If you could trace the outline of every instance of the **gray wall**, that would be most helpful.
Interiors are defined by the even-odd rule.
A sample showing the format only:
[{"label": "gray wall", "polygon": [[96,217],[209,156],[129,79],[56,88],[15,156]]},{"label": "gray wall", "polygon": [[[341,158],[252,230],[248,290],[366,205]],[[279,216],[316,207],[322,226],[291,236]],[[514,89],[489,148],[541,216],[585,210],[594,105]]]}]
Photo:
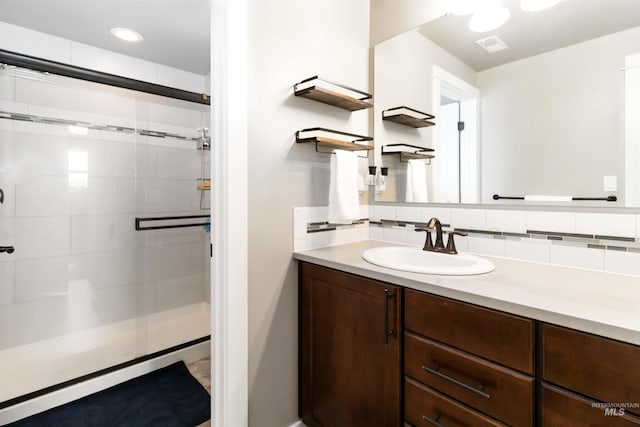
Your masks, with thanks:
[{"label": "gray wall", "polygon": [[[376,45],[374,51],[375,82],[374,86],[375,102],[373,119],[376,150],[376,164],[389,167],[389,179],[386,191],[375,196],[375,201],[404,201],[406,188],[406,163],[399,162],[397,156],[380,156],[380,147],[387,144],[404,143],[433,148],[433,133],[439,130],[438,126],[417,129],[381,120],[382,111],[393,107],[406,106],[427,113],[433,114],[433,66],[436,65],[470,84],[475,86],[476,75],[475,71],[416,31],[411,30]],[[429,179],[429,194],[433,196],[434,190],[430,187],[434,179]],[[433,167],[428,167],[428,174],[433,171]]]},{"label": "gray wall", "polygon": [[527,194],[601,196],[609,193],[603,191],[603,176],[618,175],[618,198],[624,197],[624,74],[622,70],[625,55],[639,52],[640,27],[585,42],[478,73],[478,85],[481,94],[482,202],[488,202],[492,194],[517,195]]},{"label": "gray wall", "polygon": [[297,420],[297,296],[297,265],[292,259],[292,211],[295,206],[326,206],[328,202],[329,155],[316,153],[313,145],[295,144],[294,131],[310,127],[320,126],[362,134],[368,134],[369,111],[350,112],[306,99],[293,96],[292,85],[315,74],[363,90],[368,90],[369,32],[369,0],[250,0],[249,8],[249,169],[249,425],[259,427],[286,427]]}]

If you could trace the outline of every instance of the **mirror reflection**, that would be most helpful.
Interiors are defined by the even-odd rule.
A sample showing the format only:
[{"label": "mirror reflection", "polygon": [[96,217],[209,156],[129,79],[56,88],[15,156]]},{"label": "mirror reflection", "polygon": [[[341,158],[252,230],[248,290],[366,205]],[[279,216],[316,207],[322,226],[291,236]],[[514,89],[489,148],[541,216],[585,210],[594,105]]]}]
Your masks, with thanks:
[{"label": "mirror reflection", "polygon": [[[499,27],[481,32],[471,31],[474,15],[449,14],[376,45],[374,52],[375,81],[374,85],[375,103],[374,130],[376,145],[375,165],[390,167],[386,190],[376,195],[375,201],[503,204],[530,203],[578,206],[640,207],[640,67],[640,2],[636,0],[564,0],[544,10],[532,11],[528,1],[504,0],[495,2],[508,10],[508,19]],[[401,107],[419,121],[419,114],[435,115],[435,126],[412,127],[384,115]],[[413,159],[389,151],[424,152],[416,148],[431,149],[429,158]]]}]

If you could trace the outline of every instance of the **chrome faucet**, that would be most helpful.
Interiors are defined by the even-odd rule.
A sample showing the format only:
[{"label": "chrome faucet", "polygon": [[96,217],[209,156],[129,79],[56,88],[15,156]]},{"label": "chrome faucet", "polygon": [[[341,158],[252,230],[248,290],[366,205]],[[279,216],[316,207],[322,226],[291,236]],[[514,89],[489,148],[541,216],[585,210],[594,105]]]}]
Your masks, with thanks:
[{"label": "chrome faucet", "polygon": [[[414,231],[426,231],[426,237],[423,249],[425,251],[429,251],[450,254],[457,254],[454,239],[454,235],[467,236],[467,233],[452,231],[448,233],[448,238],[446,248],[443,241],[442,223],[437,218],[433,217],[428,222],[426,228],[418,228]],[[436,239],[435,243],[432,243],[431,232],[435,227],[436,233]]]}]

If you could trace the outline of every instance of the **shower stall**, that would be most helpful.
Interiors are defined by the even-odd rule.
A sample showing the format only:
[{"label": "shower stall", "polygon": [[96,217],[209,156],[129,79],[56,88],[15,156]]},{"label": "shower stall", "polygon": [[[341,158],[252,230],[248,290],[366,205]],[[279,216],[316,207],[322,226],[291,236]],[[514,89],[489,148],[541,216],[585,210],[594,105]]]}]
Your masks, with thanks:
[{"label": "shower stall", "polygon": [[57,74],[13,65],[1,65],[0,76],[0,409],[63,384],[209,339],[210,331],[210,194],[208,137],[209,107],[206,95],[199,102],[149,93],[142,82],[128,81],[133,86],[141,83],[142,91]]}]

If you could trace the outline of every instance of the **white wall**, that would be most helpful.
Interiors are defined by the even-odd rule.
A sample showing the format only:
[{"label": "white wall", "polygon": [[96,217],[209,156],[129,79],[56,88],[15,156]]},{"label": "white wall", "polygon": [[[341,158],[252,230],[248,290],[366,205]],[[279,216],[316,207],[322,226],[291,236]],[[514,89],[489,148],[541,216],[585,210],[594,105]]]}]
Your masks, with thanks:
[{"label": "white wall", "polygon": [[[436,65],[468,83],[475,86],[476,72],[414,30],[394,37],[375,46],[374,51],[375,83],[374,129],[376,151],[375,155],[376,165],[389,166],[389,182],[384,192],[376,196],[376,201],[392,201],[405,200],[406,164],[399,162],[397,156],[380,156],[380,147],[387,144],[404,143],[433,148],[433,133],[439,130],[437,126],[417,129],[381,120],[382,110],[400,106],[406,106],[427,113],[432,113],[433,83],[433,65]],[[432,179],[429,179],[429,194],[435,194],[431,187]],[[427,167],[428,173],[433,171],[433,167]],[[438,117],[434,120],[438,123]]]},{"label": "white wall", "polygon": [[350,112],[293,95],[293,85],[306,78],[316,75],[366,91],[368,87],[369,35],[369,0],[252,0],[249,4],[249,230],[249,324],[250,426],[280,427],[292,424],[297,418],[298,377],[297,372],[297,266],[292,257],[292,215],[294,206],[326,206],[328,201],[329,154],[317,154],[312,145],[294,143],[295,130],[320,126],[362,134],[368,134],[368,111]]},{"label": "white wall", "polygon": [[449,9],[449,0],[371,0],[371,35],[370,40],[371,46],[409,30],[444,15]]},{"label": "white wall", "polygon": [[603,191],[603,176],[618,175],[618,205],[624,206],[624,133],[625,83],[622,69],[626,55],[638,52],[640,27],[599,38],[501,66],[478,73],[478,86],[481,92],[482,202],[489,202],[492,194],[513,195],[538,194],[578,196],[605,196],[610,193]]},{"label": "white wall", "polygon": [[117,53],[21,27],[0,21],[0,49],[11,51],[67,64],[126,77],[198,93],[206,93],[207,85],[206,77],[197,74]]}]

